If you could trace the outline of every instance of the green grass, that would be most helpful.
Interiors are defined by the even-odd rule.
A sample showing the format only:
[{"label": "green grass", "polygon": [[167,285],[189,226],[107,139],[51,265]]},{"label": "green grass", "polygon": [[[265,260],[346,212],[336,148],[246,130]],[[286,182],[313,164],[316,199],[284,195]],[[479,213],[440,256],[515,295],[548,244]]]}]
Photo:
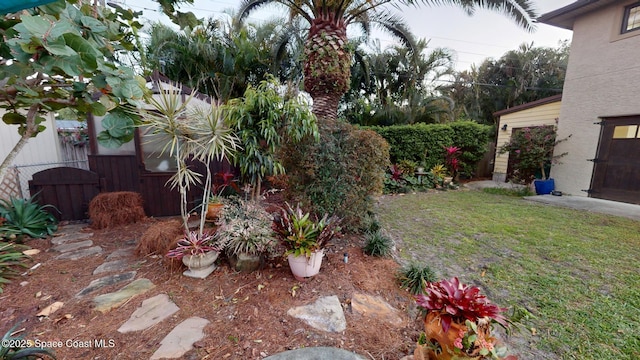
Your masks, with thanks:
[{"label": "green grass", "polygon": [[442,278],[457,276],[465,282],[480,285],[489,298],[501,306],[524,306],[537,317],[530,326],[536,328],[537,335],[532,337],[535,348],[553,353],[563,359],[640,359],[640,222],[623,218],[531,203],[516,197],[490,194],[477,191],[450,191],[382,198],[378,210],[380,222],[396,240],[401,255],[405,260],[426,263]]}]

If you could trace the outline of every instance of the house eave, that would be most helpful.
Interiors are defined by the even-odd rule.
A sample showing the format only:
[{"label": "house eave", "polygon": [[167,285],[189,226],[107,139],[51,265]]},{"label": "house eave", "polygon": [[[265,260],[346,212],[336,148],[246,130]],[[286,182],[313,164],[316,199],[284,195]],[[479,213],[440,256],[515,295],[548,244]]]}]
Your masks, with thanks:
[{"label": "house eave", "polygon": [[553,11],[543,14],[536,19],[536,22],[550,25],[570,30],[573,30],[573,26],[575,19],[587,13],[591,12],[615,2],[617,0],[580,0]]}]

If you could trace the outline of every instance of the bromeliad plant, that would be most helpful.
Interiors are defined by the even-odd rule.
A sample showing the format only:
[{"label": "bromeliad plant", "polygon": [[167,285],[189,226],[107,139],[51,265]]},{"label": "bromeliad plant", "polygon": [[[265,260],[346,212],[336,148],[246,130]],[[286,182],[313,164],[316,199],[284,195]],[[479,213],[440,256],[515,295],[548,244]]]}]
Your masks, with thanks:
[{"label": "bromeliad plant", "polygon": [[340,220],[335,216],[329,217],[326,213],[320,220],[314,221],[309,213],[304,213],[298,204],[294,210],[289,204],[286,204],[275,217],[272,224],[272,228],[278,238],[287,249],[286,255],[303,256],[310,257],[312,253],[324,248],[333,238],[339,234],[340,230],[339,224]]},{"label": "bromeliad plant", "polygon": [[184,256],[189,255],[195,256],[202,255],[209,252],[220,252],[224,246],[219,242],[215,241],[213,234],[206,232],[200,234],[199,231],[189,231],[183,239],[178,240],[178,246],[168,252],[166,256],[170,258],[182,259]]},{"label": "bromeliad plant", "polygon": [[271,219],[269,214],[259,203],[252,201],[246,201],[239,198],[232,198],[227,200],[224,208],[217,222],[218,228],[215,235],[217,239],[226,244],[225,251],[227,255],[238,255],[242,254],[255,255],[265,255],[269,256],[274,254],[277,243],[273,235],[271,228]]},{"label": "bromeliad plant", "polygon": [[19,324],[16,324],[10,329],[4,335],[0,341],[0,360],[27,359],[56,359],[55,353],[51,349],[39,347],[34,347],[34,341],[25,339],[25,334],[18,336],[14,336],[14,333]]},{"label": "bromeliad plant", "polygon": [[[461,284],[457,277],[448,280],[426,283],[425,290],[425,295],[420,294],[416,296],[417,305],[427,311],[425,322],[425,331],[428,339],[436,339],[436,344],[430,344],[436,348],[436,354],[441,353],[457,356],[465,356],[480,359],[490,358],[498,359],[506,353],[506,348],[496,346],[496,338],[491,336],[492,324],[497,323],[508,329],[508,321],[502,313],[507,310],[492,303],[481,293],[478,287]],[[438,321],[437,334],[433,334],[433,329],[429,326]],[[453,344],[447,344],[445,339],[453,339]],[[450,331],[454,331],[454,334],[446,334]]]}]

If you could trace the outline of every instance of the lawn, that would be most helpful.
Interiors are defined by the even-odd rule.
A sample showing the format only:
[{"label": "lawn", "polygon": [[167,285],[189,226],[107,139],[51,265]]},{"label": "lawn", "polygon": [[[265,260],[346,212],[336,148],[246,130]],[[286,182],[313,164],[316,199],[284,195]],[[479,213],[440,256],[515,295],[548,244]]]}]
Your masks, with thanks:
[{"label": "lawn", "polygon": [[387,196],[380,198],[377,211],[382,225],[396,241],[401,260],[430,266],[442,278],[457,276],[465,282],[479,285],[491,300],[505,307],[522,306],[530,310],[536,317],[524,330],[538,351],[563,359],[640,359],[640,222],[623,218],[537,204],[519,198],[474,191],[442,191],[400,196]]}]

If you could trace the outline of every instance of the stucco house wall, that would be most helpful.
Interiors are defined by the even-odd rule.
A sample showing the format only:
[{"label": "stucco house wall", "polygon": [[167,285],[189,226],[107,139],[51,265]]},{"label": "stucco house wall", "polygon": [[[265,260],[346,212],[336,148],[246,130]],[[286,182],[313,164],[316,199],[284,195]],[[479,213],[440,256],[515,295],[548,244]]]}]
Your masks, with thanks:
[{"label": "stucco house wall", "polygon": [[573,196],[589,196],[585,190],[590,188],[594,164],[588,160],[595,158],[600,137],[601,126],[596,124],[603,118],[608,117],[640,114],[640,63],[640,31],[619,35],[625,6],[637,1],[602,1],[609,4],[596,10],[577,16],[573,23],[573,38],[564,87],[557,137],[562,138],[572,135],[569,140],[558,145],[555,150],[558,153],[568,152],[561,163],[552,167],[550,175],[555,179],[556,189]]},{"label": "stucco house wall", "polygon": [[[493,180],[499,182],[506,182],[509,157],[509,153],[500,154],[499,149],[510,140],[512,134],[515,129],[528,127],[545,126],[549,125],[556,126],[559,118],[561,105],[561,96],[559,95],[526,104],[494,113],[494,116],[499,117],[499,123],[496,144],[496,152],[494,162]],[[502,129],[506,126],[506,130]]]}]

